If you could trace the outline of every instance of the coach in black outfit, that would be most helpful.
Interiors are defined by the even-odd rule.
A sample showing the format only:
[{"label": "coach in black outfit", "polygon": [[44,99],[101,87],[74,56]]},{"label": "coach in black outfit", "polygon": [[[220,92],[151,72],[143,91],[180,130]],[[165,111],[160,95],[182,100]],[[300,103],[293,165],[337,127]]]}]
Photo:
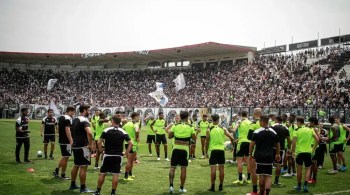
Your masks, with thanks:
[{"label": "coach in black outfit", "polygon": [[30,131],[28,129],[29,118],[27,117],[28,113],[28,108],[22,108],[21,111],[21,115],[16,121],[16,161],[17,163],[21,163],[19,155],[20,155],[20,151],[23,143],[24,145],[24,150],[25,148],[24,155],[24,162],[29,163],[31,163],[32,162],[28,159],[30,146],[30,139],[28,133],[30,133]]}]

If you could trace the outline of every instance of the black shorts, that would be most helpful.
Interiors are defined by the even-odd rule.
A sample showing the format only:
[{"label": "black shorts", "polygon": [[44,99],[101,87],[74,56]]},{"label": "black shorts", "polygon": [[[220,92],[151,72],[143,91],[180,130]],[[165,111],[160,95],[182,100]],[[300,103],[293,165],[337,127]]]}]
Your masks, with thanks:
[{"label": "black shorts", "polygon": [[297,155],[296,160],[296,164],[301,165],[303,165],[303,162],[305,167],[310,167],[312,163],[311,153],[301,153]]},{"label": "black shorts", "polygon": [[234,142],[234,148],[233,155],[235,159],[237,156],[237,142]]},{"label": "black shorts", "polygon": [[272,174],[273,165],[271,164],[259,164],[257,161],[256,166],[256,174],[258,175],[262,175],[271,176]]},{"label": "black shorts", "polygon": [[[134,153],[137,152],[133,150],[134,146],[133,146],[130,151],[130,153]],[[129,144],[125,144],[125,150],[127,150]]]},{"label": "black shorts", "polygon": [[105,173],[120,174],[120,172],[123,160],[123,157],[118,155],[119,156],[114,156],[104,155],[101,168],[100,169],[100,173],[105,174]]},{"label": "black shorts", "polygon": [[155,135],[147,135],[147,139],[146,143],[147,143],[151,144],[152,142],[155,143]]},{"label": "black shorts", "polygon": [[348,144],[344,143],[342,144],[343,146],[341,152],[345,152],[346,146]]},{"label": "black shorts", "polygon": [[225,163],[225,152],[222,150],[212,150],[210,154],[209,163],[209,165],[224,165]]},{"label": "black shorts", "polygon": [[90,158],[90,152],[88,148],[87,147],[83,147],[81,148],[73,148],[74,161],[74,165],[79,166],[87,166],[91,165]]},{"label": "black shorts", "polygon": [[159,145],[160,144],[167,144],[167,140],[165,134],[156,134],[155,137],[155,144]]},{"label": "black shorts", "polygon": [[72,152],[72,149],[70,144],[60,144],[61,153],[62,157],[70,157]]},{"label": "black shorts", "polygon": [[44,138],[43,143],[55,142],[55,135],[44,135],[43,138]]},{"label": "black shorts", "polygon": [[334,154],[340,152],[344,151],[343,150],[345,151],[343,147],[344,147],[344,144],[340,144],[330,143],[329,146],[329,152],[330,154]]},{"label": "black shorts", "polygon": [[202,136],[199,138],[203,139],[206,139],[206,136]]},{"label": "black shorts", "polygon": [[280,150],[280,154],[281,160],[277,162],[275,159],[276,153],[276,149],[273,149],[273,154],[274,164],[282,165],[285,157],[285,151],[284,150]]},{"label": "black shorts", "polygon": [[172,153],[171,162],[171,167],[181,166],[182,167],[187,167],[188,165],[188,154],[186,150],[177,149],[173,149]]},{"label": "black shorts", "polygon": [[312,161],[318,161],[316,160],[320,159],[321,153],[321,151],[319,147],[317,147],[313,156],[312,157]]},{"label": "black shorts", "polygon": [[237,148],[236,157],[244,157],[244,156],[248,157],[249,155],[249,149],[250,143],[248,142],[242,142],[237,144]]}]

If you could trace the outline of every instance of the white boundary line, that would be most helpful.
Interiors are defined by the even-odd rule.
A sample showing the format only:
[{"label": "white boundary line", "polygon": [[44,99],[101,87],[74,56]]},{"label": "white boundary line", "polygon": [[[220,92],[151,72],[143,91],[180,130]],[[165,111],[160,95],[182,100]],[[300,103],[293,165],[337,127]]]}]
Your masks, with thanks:
[{"label": "white boundary line", "polygon": [[331,192],[319,194],[314,194],[317,195],[327,195],[338,194],[343,193],[350,192],[350,190],[344,190],[346,191],[341,191]]}]

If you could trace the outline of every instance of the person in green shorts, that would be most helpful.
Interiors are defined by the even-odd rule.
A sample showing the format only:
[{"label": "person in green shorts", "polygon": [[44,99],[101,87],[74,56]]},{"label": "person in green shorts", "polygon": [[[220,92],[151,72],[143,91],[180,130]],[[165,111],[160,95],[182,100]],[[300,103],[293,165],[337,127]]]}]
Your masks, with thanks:
[{"label": "person in green shorts", "polygon": [[330,116],[328,121],[331,123],[330,131],[329,133],[329,137],[326,139],[329,143],[329,153],[331,157],[333,166],[333,169],[328,170],[328,173],[335,174],[338,172],[337,163],[337,156],[338,152],[342,150],[343,145],[339,142],[340,134],[340,130],[339,125],[335,123],[335,118],[334,116]]},{"label": "person in green shorts", "polygon": [[148,147],[150,156],[152,156],[152,141],[155,145],[155,134],[152,130],[150,126],[151,126],[151,125],[154,121],[154,116],[151,114],[147,116],[144,120],[144,121],[146,125],[147,136],[147,140],[146,143],[148,143]]},{"label": "person in green shorts", "polygon": [[[100,117],[99,116],[101,112],[99,109],[97,109],[94,114],[90,119],[91,127],[92,127],[91,130],[93,134],[93,138],[95,137],[96,131],[96,126]],[[93,144],[95,147],[93,148],[97,148],[97,141],[94,141],[97,139],[94,139]],[[92,157],[95,157],[96,155],[96,151],[92,151],[91,154],[92,152]]]},{"label": "person in green shorts", "polygon": [[[346,171],[347,169],[344,155],[343,154],[345,151],[346,145],[348,141],[350,138],[350,128],[349,128],[340,122],[340,117],[336,116],[335,119],[335,123],[339,126],[340,134],[340,135],[339,139],[338,144],[343,146],[341,148],[338,152],[337,155],[339,164],[341,165],[340,170],[341,171]],[[347,130],[349,133],[348,137],[346,137]]]},{"label": "person in green shorts", "polygon": [[[195,154],[196,144],[196,139],[192,140],[191,139],[190,153],[189,158],[193,160],[197,159],[196,158]],[[196,132],[196,137],[197,139],[198,129],[198,121],[197,116],[198,115],[194,114],[192,115],[192,119],[189,120],[189,122],[194,128]]]},{"label": "person in green shorts", "polygon": [[[239,120],[233,130],[234,135],[238,130],[237,147],[237,151],[236,155],[237,159],[238,179],[238,180],[232,183],[236,184],[243,184],[243,158],[249,156],[249,149],[250,141],[248,138],[248,134],[251,127],[251,123],[252,123],[248,118],[248,112],[243,110],[241,114],[242,118],[240,121]],[[250,175],[251,171],[250,170],[249,161],[246,162],[248,162],[247,167],[247,174],[249,178],[249,181],[247,180],[249,183],[250,181]]]},{"label": "person in green shorts", "polygon": [[[287,168],[287,173],[282,176],[285,177],[291,177],[296,175],[296,171],[295,160],[292,155],[291,153],[287,152],[286,158],[288,166],[288,168],[286,167],[284,167],[285,171]],[[293,139],[293,135],[296,130],[297,130],[298,126],[295,124],[296,116],[295,114],[290,114],[288,123],[287,124],[288,129],[289,127],[289,131],[291,139]]]},{"label": "person in green shorts", "polygon": [[210,152],[209,165],[210,165],[211,173],[211,187],[207,190],[210,191],[215,192],[216,169],[218,165],[219,173],[219,178],[220,182],[219,187],[219,191],[223,190],[224,175],[225,153],[224,148],[225,136],[227,136],[231,141],[232,144],[233,142],[233,138],[231,134],[226,130],[228,129],[222,128],[219,124],[219,120],[220,118],[218,114],[213,114],[211,117],[213,121],[213,125],[206,131],[206,153]]},{"label": "person in green shorts", "polygon": [[[96,143],[97,143],[101,136],[104,129],[108,128],[111,125],[108,119],[106,119],[106,115],[102,112],[101,111],[98,118],[99,118],[95,124],[95,133],[94,139]],[[103,158],[102,153],[98,150],[96,150],[95,162],[95,166],[94,169],[98,169],[99,168],[98,164],[100,159],[102,160]]]},{"label": "person in green shorts", "polygon": [[152,130],[156,135],[156,145],[157,159],[159,162],[160,158],[160,144],[163,144],[164,148],[165,158],[166,161],[170,161],[169,160],[167,156],[167,140],[165,134],[165,129],[167,125],[167,124],[164,118],[164,114],[163,112],[159,112],[159,116],[150,126]]},{"label": "person in green shorts", "polygon": [[[305,171],[303,190],[304,191],[304,192],[308,192],[307,183],[308,185],[308,180],[310,176],[310,172],[312,161],[312,153],[314,153],[318,144],[319,140],[316,134],[313,129],[306,127],[305,126],[304,121],[304,117],[297,117],[297,124],[299,128],[298,129],[293,135],[292,151],[293,159],[294,157],[297,165],[297,186],[294,187],[295,190],[300,191],[302,190],[301,188],[302,170],[302,165],[304,164],[306,170]],[[311,146],[314,145],[313,147]]]},{"label": "person in green shorts", "polygon": [[186,111],[181,111],[180,114],[181,122],[176,124],[172,127],[168,137],[170,139],[174,138],[174,146],[172,152],[171,162],[171,166],[169,172],[169,184],[170,182],[169,191],[170,193],[174,193],[174,184],[175,170],[177,166],[181,166],[180,185],[179,193],[184,193],[188,191],[184,187],[185,182],[186,178],[186,174],[188,163],[189,150],[190,142],[191,138],[195,140],[195,132],[194,128],[188,122],[189,113]]},{"label": "person in green shorts", "polygon": [[[133,146],[129,153],[127,157],[127,163],[125,169],[125,173],[124,180],[129,181],[133,180],[134,176],[135,177],[132,173],[133,164],[135,159],[137,155],[137,150],[139,139],[139,119],[140,114],[136,112],[134,112],[131,114],[131,118],[132,120],[126,123],[123,127],[124,130],[126,131],[130,138],[133,145]],[[128,148],[128,144],[125,144],[125,149],[127,149]]]},{"label": "person in green shorts", "polygon": [[210,124],[208,120],[208,116],[205,114],[203,114],[202,118],[203,119],[198,122],[198,126],[200,130],[200,137],[201,141],[202,157],[201,156],[202,160],[204,158],[207,156],[205,148],[206,146],[206,132],[209,127]]}]

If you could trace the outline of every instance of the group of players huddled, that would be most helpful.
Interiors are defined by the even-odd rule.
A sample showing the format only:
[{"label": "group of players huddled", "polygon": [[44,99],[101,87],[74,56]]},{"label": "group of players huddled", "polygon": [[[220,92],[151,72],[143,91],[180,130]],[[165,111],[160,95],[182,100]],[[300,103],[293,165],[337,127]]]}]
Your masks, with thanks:
[{"label": "group of players huddled", "polygon": [[[165,161],[170,161],[169,182],[169,192],[174,193],[174,179],[176,167],[181,166],[180,182],[180,194],[188,191],[184,188],[188,163],[196,159],[195,152],[197,138],[201,140],[202,159],[208,158],[211,172],[211,185],[208,191],[215,191],[216,170],[219,169],[219,191],[223,191],[225,155],[225,137],[228,137],[232,145],[233,158],[232,162],[237,163],[238,173],[238,179],[232,183],[239,185],[246,183],[252,183],[253,191],[247,194],[253,195],[258,194],[258,178],[260,195],[270,194],[271,185],[281,185],[279,178],[282,172],[286,173],[284,177],[297,176],[297,185],[294,190],[308,192],[308,183],[317,183],[317,170],[323,166],[324,155],[327,150],[325,143],[329,143],[329,152],[334,166],[328,172],[335,175],[339,171],[346,171],[346,166],[343,154],[347,142],[350,138],[346,133],[350,129],[341,123],[338,116],[329,117],[330,129],[328,133],[316,117],[309,117],[307,125],[303,117],[297,117],[293,114],[279,116],[269,115],[263,115],[261,108],[255,108],[253,114],[253,120],[249,120],[248,112],[244,111],[234,115],[232,125],[227,129],[220,124],[220,116],[216,114],[209,115],[203,114],[200,121],[196,115],[190,116],[189,112],[183,111],[176,115],[173,123],[167,124],[163,113],[158,113],[158,117],[151,115],[145,117],[144,122],[146,126],[148,149],[152,157],[152,141],[155,145],[158,160],[160,160],[160,143],[164,146]],[[75,108],[71,106],[67,107],[66,112],[56,120],[52,109],[48,109],[48,114],[42,121],[41,135],[43,138],[45,158],[48,158],[47,147],[51,141],[50,159],[54,159],[53,155],[55,138],[58,133],[60,147],[62,156],[53,173],[54,176],[63,180],[71,180],[70,190],[74,190],[79,188],[76,184],[78,172],[80,181],[80,192],[90,192],[99,195],[107,172],[113,174],[111,194],[115,194],[118,183],[118,177],[122,169],[123,156],[126,160],[124,181],[134,181],[133,166],[137,159],[138,144],[140,140],[141,121],[139,113],[134,112],[128,117],[118,111],[114,116],[108,117],[97,109],[91,118],[90,116],[90,107],[82,104],[79,108],[79,116],[75,117]],[[21,163],[19,155],[22,143],[25,149],[24,162],[31,163],[28,157],[30,146],[28,124],[28,108],[22,108],[20,117],[16,120],[16,162]],[[91,157],[95,157],[95,169],[100,169],[96,192],[86,188],[86,178],[87,168],[91,163]],[[67,162],[73,151],[74,165],[71,171],[71,177],[66,176]],[[171,160],[168,159],[166,133],[171,141],[172,151]],[[243,163],[247,163],[247,178],[243,173]],[[274,182],[271,178],[273,167],[276,166]],[[303,164],[305,169],[303,186],[302,183],[302,174]],[[103,163],[99,168],[100,158]]]}]

